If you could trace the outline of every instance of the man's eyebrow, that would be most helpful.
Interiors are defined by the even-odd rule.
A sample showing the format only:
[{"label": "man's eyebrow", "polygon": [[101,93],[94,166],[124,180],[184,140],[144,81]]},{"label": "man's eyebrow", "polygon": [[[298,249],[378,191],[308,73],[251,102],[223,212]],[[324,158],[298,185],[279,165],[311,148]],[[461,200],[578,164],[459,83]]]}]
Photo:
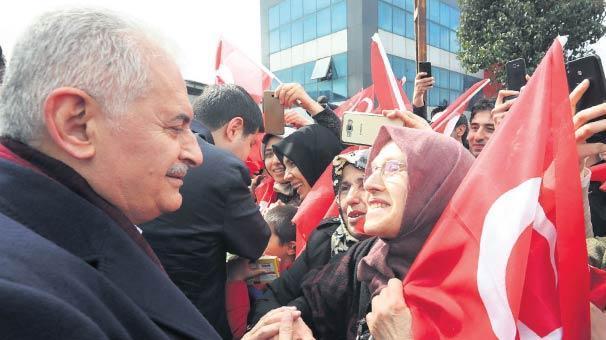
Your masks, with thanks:
[{"label": "man's eyebrow", "polygon": [[171,122],[180,121],[186,124],[190,122],[191,120],[191,119],[188,115],[184,113],[181,113],[171,119]]}]

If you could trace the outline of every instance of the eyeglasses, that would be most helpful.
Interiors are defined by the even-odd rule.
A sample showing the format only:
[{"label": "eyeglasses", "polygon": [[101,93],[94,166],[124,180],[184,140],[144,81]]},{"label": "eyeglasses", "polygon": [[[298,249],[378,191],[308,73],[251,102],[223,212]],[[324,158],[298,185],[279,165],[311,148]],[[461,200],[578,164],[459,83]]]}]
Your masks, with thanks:
[{"label": "eyeglasses", "polygon": [[377,172],[381,177],[385,179],[385,178],[390,177],[405,169],[405,163],[401,161],[397,160],[389,160],[380,166],[372,166],[371,171],[369,175],[365,176],[364,181],[365,181],[371,176]]}]

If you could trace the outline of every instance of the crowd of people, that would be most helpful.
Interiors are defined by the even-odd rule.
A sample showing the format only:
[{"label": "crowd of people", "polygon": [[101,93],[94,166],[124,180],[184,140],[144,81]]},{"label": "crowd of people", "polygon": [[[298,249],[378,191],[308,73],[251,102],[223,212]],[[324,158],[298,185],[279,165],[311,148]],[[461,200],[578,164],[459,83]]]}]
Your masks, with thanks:
[{"label": "crowd of people", "polygon": [[[455,192],[516,99],[519,92],[502,90],[496,99],[482,98],[471,105],[469,119],[461,114],[450,137],[433,131],[425,115],[425,96],[435,81],[421,72],[416,78],[411,111],[389,110],[382,113],[404,127],[382,127],[372,147],[350,147],[341,142],[341,121],[325,98],[314,100],[299,83],[284,83],[273,92],[284,108],[301,107],[312,119],[288,113],[283,135],[264,133],[262,110],[244,88],[236,85],[210,85],[190,104],[179,68],[164,46],[137,24],[114,13],[90,9],[71,9],[47,13],[38,18],[17,42],[4,73],[4,59],[0,60],[0,220],[0,334],[6,339],[156,339],[179,338],[204,339],[412,339],[412,319],[402,294],[402,282]],[[591,265],[606,268],[606,229],[602,191],[591,188],[589,166],[601,161],[606,145],[584,143],[590,135],[606,130],[606,123],[592,120],[606,114],[606,103],[580,112],[574,117],[585,212],[585,232]],[[297,227],[293,221],[300,206],[315,198],[311,193],[326,169],[330,169],[337,213],[321,221],[301,249],[297,249]],[[268,282],[253,281],[269,271],[250,266],[263,255],[277,259],[279,276]],[[264,168],[252,175],[244,161],[254,152],[261,154]],[[586,81],[570,94],[574,104],[589,85]],[[431,120],[437,119],[445,107],[431,111]],[[601,310],[591,318],[604,317]]]}]

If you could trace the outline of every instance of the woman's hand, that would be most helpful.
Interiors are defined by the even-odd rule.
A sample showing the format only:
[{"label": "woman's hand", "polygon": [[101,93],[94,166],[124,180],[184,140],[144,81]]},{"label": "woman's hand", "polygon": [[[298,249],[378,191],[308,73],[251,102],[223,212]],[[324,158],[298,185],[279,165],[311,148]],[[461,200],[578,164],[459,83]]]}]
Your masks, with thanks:
[{"label": "woman's hand", "polygon": [[257,324],[247,333],[243,336],[242,340],[266,340],[270,339],[277,340],[312,340],[314,339],[311,331],[300,317],[301,313],[294,307],[280,307],[269,312],[261,318]]},{"label": "woman's hand", "polygon": [[398,120],[402,122],[405,127],[423,130],[433,130],[429,124],[426,120],[419,116],[409,111],[395,110],[383,110],[382,114],[386,117],[393,120]]},{"label": "woman's hand", "polygon": [[412,319],[411,314],[404,300],[402,280],[394,279],[390,279],[387,286],[376,296],[372,300],[372,311],[366,315],[366,320],[373,338],[377,340],[412,340]]}]

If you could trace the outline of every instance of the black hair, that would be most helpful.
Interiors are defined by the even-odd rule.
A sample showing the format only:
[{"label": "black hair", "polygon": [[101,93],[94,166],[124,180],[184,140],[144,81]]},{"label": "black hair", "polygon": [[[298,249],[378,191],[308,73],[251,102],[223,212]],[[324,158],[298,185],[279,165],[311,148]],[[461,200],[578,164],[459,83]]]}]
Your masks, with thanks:
[{"label": "black hair", "polygon": [[465,127],[465,131],[462,136],[461,138],[463,146],[467,149],[469,149],[469,145],[467,139],[468,134],[469,130],[469,126],[467,118],[464,114],[461,114],[455,126],[455,128],[459,126],[464,125]]},{"label": "black hair", "polygon": [[245,89],[239,86],[231,84],[223,85],[210,85],[204,88],[200,96],[196,98],[193,104],[194,117],[212,131],[218,130],[234,118],[241,117],[244,123],[244,134],[247,135],[263,130],[263,121],[261,112],[258,106]]},{"label": "black hair", "polygon": [[431,112],[431,117],[432,117],[436,114],[442,112],[446,110],[447,106],[443,105],[442,105],[435,107]]},{"label": "black hair", "polygon": [[492,111],[492,109],[494,109],[495,104],[495,100],[493,99],[488,99],[484,98],[476,102],[471,108],[470,121],[472,121],[474,117],[478,112],[487,111]]},{"label": "black hair", "polygon": [[274,207],[268,210],[264,216],[265,219],[273,233],[277,235],[280,243],[282,245],[295,240],[296,236],[296,228],[292,220],[297,212],[297,207],[290,205],[283,205]]}]

